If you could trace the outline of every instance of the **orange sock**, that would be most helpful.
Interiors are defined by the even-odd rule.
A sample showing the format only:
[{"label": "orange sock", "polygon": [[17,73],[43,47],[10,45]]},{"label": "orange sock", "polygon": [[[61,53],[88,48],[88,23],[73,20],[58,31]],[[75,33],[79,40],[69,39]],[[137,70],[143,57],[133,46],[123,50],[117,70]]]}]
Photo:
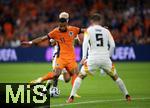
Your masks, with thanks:
[{"label": "orange sock", "polygon": [[74,83],[74,82],[77,76],[76,74],[73,74],[71,84],[72,84],[72,88]]},{"label": "orange sock", "polygon": [[53,72],[49,72],[48,74],[42,77],[42,81],[46,81],[47,80],[55,78],[54,77],[54,73]]}]

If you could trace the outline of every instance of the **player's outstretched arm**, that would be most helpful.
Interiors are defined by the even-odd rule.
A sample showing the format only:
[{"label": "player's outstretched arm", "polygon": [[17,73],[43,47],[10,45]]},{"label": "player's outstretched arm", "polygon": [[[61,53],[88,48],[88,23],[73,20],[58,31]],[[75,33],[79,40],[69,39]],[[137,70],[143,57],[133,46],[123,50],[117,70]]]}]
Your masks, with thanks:
[{"label": "player's outstretched arm", "polygon": [[34,39],[31,41],[25,41],[21,42],[22,47],[23,46],[27,46],[27,47],[32,45],[37,44],[43,41],[48,39],[48,36],[46,34],[45,36]]}]

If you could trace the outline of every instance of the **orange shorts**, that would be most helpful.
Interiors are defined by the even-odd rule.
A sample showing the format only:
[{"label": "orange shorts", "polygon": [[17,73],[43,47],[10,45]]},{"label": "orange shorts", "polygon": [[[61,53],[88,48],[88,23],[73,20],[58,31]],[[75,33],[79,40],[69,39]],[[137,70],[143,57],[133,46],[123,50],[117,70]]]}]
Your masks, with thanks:
[{"label": "orange shorts", "polygon": [[77,69],[77,62],[73,59],[66,59],[58,58],[57,57],[56,62],[55,68],[63,69],[66,68],[66,70],[70,72],[71,71],[75,69]]}]

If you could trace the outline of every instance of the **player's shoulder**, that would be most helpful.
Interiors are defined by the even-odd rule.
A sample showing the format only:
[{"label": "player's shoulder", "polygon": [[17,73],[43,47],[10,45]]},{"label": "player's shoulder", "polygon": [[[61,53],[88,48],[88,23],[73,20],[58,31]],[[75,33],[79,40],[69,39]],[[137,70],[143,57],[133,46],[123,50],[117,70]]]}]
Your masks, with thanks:
[{"label": "player's shoulder", "polygon": [[101,28],[103,28],[103,33],[107,34],[108,35],[112,34],[111,33],[108,27],[105,26]]},{"label": "player's shoulder", "polygon": [[56,27],[51,31],[56,32],[60,31],[59,30],[59,29],[60,28]]},{"label": "player's shoulder", "polygon": [[106,26],[101,27],[106,31],[109,32],[109,28]]},{"label": "player's shoulder", "polygon": [[103,29],[100,25],[92,25],[87,28],[87,32],[93,32],[98,30],[102,31],[100,30]]},{"label": "player's shoulder", "polygon": [[103,31],[108,33],[109,32],[110,32],[108,27],[106,26],[101,26],[101,28]]},{"label": "player's shoulder", "polygon": [[55,28],[49,32],[48,34],[52,39],[52,37],[56,37],[59,32],[58,28]]},{"label": "player's shoulder", "polygon": [[93,26],[89,26],[86,30],[87,33],[91,31],[92,29],[93,31]]},{"label": "player's shoulder", "polygon": [[68,26],[69,31],[70,30],[74,30],[79,29],[79,27],[73,26]]},{"label": "player's shoulder", "polygon": [[55,27],[52,31],[51,29],[51,34],[55,34],[59,32],[59,30],[57,26],[56,29]]},{"label": "player's shoulder", "polygon": [[104,27],[100,25],[92,25],[94,26],[90,26],[86,29],[89,30],[96,29],[100,29],[105,31],[109,31],[108,28],[109,27]]}]

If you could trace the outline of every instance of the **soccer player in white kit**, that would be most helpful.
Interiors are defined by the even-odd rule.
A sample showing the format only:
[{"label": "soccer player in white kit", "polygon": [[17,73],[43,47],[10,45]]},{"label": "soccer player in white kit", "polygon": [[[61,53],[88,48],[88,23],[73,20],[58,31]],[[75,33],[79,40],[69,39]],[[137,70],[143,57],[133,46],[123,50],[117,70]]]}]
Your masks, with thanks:
[{"label": "soccer player in white kit", "polygon": [[[105,28],[100,25],[101,21],[101,17],[100,14],[96,14],[93,14],[90,19],[91,26],[89,26],[87,30],[84,34],[84,39],[82,47],[83,54],[82,57],[81,64],[83,64],[83,65],[79,74],[75,81],[69,98],[66,103],[70,103],[74,101],[74,96],[77,91],[79,88],[83,79],[89,74],[91,74],[93,75],[97,68],[103,69],[116,83],[124,95],[127,101],[130,101],[131,99],[131,98],[122,79],[118,76],[115,68],[110,58],[113,52],[115,47],[115,43],[111,34],[108,29]],[[87,53],[88,51],[88,55]]]}]

